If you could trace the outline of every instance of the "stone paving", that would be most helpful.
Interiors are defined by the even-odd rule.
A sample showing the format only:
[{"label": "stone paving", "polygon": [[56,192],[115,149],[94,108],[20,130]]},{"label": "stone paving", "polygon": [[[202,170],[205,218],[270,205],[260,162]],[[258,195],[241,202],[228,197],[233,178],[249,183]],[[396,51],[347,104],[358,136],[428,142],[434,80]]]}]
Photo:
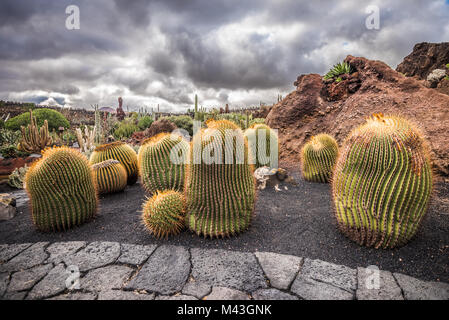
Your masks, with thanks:
[{"label": "stone paving", "polygon": [[268,252],[249,253],[215,249],[204,249],[167,245],[144,245],[122,244],[115,242],[90,242],[75,241],[52,243],[43,242],[23,244],[0,245],[0,299],[7,300],[38,299],[65,300],[277,300],[312,300],[323,299],[354,300],[376,300],[380,299],[397,300],[449,300],[449,283],[423,281],[406,275],[381,270],[377,273],[372,268],[360,267],[355,269],[323,261]]}]

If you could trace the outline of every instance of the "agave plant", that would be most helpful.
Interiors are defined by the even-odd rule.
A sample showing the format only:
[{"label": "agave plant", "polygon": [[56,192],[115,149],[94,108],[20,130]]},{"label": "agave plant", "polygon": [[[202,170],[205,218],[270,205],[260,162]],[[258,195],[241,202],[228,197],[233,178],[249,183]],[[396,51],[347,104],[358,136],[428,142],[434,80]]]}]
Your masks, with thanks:
[{"label": "agave plant", "polygon": [[352,71],[352,69],[349,63],[345,62],[341,62],[333,66],[330,70],[324,77],[325,80],[335,78],[333,77],[337,77],[343,74],[350,74]]}]

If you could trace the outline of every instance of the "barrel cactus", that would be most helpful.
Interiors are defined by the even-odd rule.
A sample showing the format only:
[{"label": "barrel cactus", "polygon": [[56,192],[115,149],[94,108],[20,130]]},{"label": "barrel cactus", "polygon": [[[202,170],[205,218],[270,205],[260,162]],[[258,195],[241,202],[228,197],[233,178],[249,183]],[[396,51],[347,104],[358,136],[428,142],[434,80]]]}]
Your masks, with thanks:
[{"label": "barrel cactus", "polygon": [[345,141],[338,159],[333,176],[332,190],[336,216],[340,230],[348,237],[361,245],[372,246],[376,248],[391,248],[405,244],[414,236],[425,214],[432,189],[432,176],[431,165],[426,142],[417,128],[407,120],[394,116],[385,116],[378,114],[367,120],[367,122],[351,132]]},{"label": "barrel cactus", "polygon": [[271,168],[278,168],[278,137],[276,132],[272,130],[269,126],[260,123],[256,123],[246,130],[244,134],[248,140],[248,144],[252,162],[255,166],[256,169],[263,166],[267,166]]},{"label": "barrel cactus", "polygon": [[157,238],[168,237],[168,235],[174,235],[179,233],[184,226],[185,212],[185,202],[182,194],[173,190],[166,190],[161,192],[157,192],[144,203],[142,217],[143,222],[147,229]]},{"label": "barrel cactus", "polygon": [[332,175],[332,172],[335,165],[338,154],[338,147],[337,143],[333,137],[327,134],[319,134],[312,137],[304,146],[301,151],[301,157],[302,171],[304,179],[308,181],[325,183],[329,182]]},{"label": "barrel cactus", "polygon": [[[191,231],[205,236],[216,237],[230,236],[242,232],[248,228],[252,219],[255,202],[255,182],[252,173],[253,169],[248,160],[248,146],[241,129],[231,122],[226,120],[209,121],[206,128],[201,129],[194,137],[191,143],[190,156],[186,177],[185,193],[187,206],[186,217],[186,223]],[[213,151],[215,161],[209,161],[208,157]],[[229,136],[234,136],[234,138],[227,140]]]},{"label": "barrel cactus", "polygon": [[162,190],[171,189],[179,191],[183,189],[184,181],[185,165],[188,154],[189,147],[189,143],[184,140],[181,136],[168,133],[161,133],[142,142],[138,155],[138,166],[142,184],[147,192],[154,193],[158,190]]},{"label": "barrel cactus", "polygon": [[111,159],[92,165],[96,179],[97,189],[99,194],[102,194],[118,192],[124,190],[127,184],[127,174],[126,170],[122,164],[118,160]]},{"label": "barrel cactus", "polygon": [[102,145],[95,148],[90,157],[90,163],[93,164],[99,163],[111,159],[118,160],[125,168],[127,172],[128,177],[127,181],[128,185],[132,185],[137,181],[138,175],[137,159],[137,155],[133,148],[127,144],[123,142],[118,141]]},{"label": "barrel cactus", "polygon": [[42,158],[34,163],[29,169],[25,177],[25,185],[31,201],[31,209],[33,222],[37,228],[43,231],[59,231],[68,229],[86,222],[90,220],[95,216],[97,209],[97,193],[95,187],[95,180],[92,168],[89,164],[88,159],[77,150],[66,147],[57,147],[59,148],[46,149],[42,154]]}]

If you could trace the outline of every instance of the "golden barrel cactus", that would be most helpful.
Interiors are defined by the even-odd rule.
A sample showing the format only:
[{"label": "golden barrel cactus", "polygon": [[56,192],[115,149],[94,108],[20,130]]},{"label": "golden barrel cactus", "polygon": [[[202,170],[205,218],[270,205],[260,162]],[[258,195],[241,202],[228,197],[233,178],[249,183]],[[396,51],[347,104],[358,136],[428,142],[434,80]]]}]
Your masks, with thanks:
[{"label": "golden barrel cactus", "polygon": [[367,120],[367,122],[353,130],[346,139],[339,155],[333,176],[332,187],[333,198],[338,225],[342,232],[348,237],[361,245],[370,246],[377,248],[391,248],[405,244],[414,236],[425,214],[432,189],[432,176],[431,165],[426,142],[417,128],[407,120],[396,116],[385,116],[378,114]]},{"label": "golden barrel cactus", "polygon": [[267,166],[271,168],[278,168],[278,149],[279,151],[278,138],[277,133],[268,126],[264,124],[259,123],[253,125],[245,131],[244,135],[248,139],[248,143],[249,149],[251,156],[252,164],[254,164],[256,169],[263,166]]},{"label": "golden barrel cactus", "polygon": [[122,164],[118,160],[111,159],[92,165],[96,179],[97,189],[99,194],[102,194],[118,192],[124,190],[127,184],[127,174],[126,170]]},{"label": "golden barrel cactus", "polygon": [[31,203],[32,219],[37,228],[43,231],[59,231],[68,229],[86,222],[92,219],[95,215],[97,211],[97,193],[95,187],[95,180],[92,168],[89,164],[88,159],[78,151],[74,149],[66,147],[57,147],[59,148],[46,149],[42,154],[42,158],[34,163],[29,169],[25,177],[25,181],[26,189],[30,197]]},{"label": "golden barrel cactus", "polygon": [[95,148],[90,157],[90,163],[93,164],[99,163],[108,160],[112,159],[117,160],[124,166],[127,172],[128,177],[127,181],[128,185],[134,184],[137,180],[138,176],[137,155],[133,148],[127,144],[123,142],[118,141],[99,146]]},{"label": "golden barrel cactus", "polygon": [[309,141],[304,145],[301,151],[301,158],[302,172],[304,179],[308,181],[325,183],[329,182],[332,175],[332,172],[335,165],[338,154],[338,147],[337,143],[333,137],[327,134],[318,134],[318,135],[311,137]]}]

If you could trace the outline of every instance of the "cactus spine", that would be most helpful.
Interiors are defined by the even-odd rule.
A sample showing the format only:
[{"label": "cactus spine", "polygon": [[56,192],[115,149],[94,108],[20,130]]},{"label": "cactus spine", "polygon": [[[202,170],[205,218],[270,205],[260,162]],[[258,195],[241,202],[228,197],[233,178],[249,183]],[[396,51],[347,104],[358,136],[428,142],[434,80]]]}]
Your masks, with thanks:
[{"label": "cactus spine", "polygon": [[32,216],[33,222],[37,228],[43,231],[61,231],[86,222],[90,220],[95,216],[97,209],[97,193],[95,187],[93,171],[86,157],[77,150],[66,147],[59,147],[45,150],[41,159],[35,162],[29,169],[25,177],[25,182],[26,188],[31,200]]},{"label": "cactus spine", "polygon": [[414,236],[425,214],[432,189],[432,176],[430,160],[427,150],[427,144],[417,129],[406,120],[398,117],[379,114],[372,117],[364,124],[352,131],[346,140],[337,161],[332,183],[333,199],[336,211],[336,216],[340,230],[348,237],[361,245],[372,246],[379,248],[391,248],[405,244]]},{"label": "cactus spine", "polygon": [[182,194],[173,190],[167,190],[165,191],[155,193],[152,198],[148,199],[143,206],[142,220],[147,229],[157,238],[168,237],[168,235],[174,235],[179,233],[184,226],[185,210],[185,202]]},{"label": "cactus spine", "polygon": [[122,164],[118,160],[111,159],[92,165],[95,174],[98,193],[102,194],[118,192],[124,190],[127,184],[127,174],[126,170]]},{"label": "cactus spine", "polygon": [[[241,130],[232,122],[225,120],[211,121],[207,123],[208,128],[201,129],[194,137],[191,143],[190,156],[186,178],[185,192],[187,205],[186,223],[190,229],[200,235],[215,237],[221,237],[233,235],[246,230],[249,226],[253,215],[255,200],[255,182],[252,173],[252,167],[248,161],[248,146]],[[207,162],[203,158],[210,154],[212,149],[218,161]],[[231,144],[225,142],[229,136],[236,135],[230,140]],[[240,148],[242,157],[238,159],[236,155]],[[232,156],[232,164],[225,159]]]},{"label": "cactus spine", "polygon": [[38,128],[36,117],[33,117],[31,108],[30,110],[30,124],[28,124],[27,129],[25,127],[21,126],[22,137],[18,147],[19,151],[20,150],[32,153],[38,153],[48,147],[52,144],[52,139],[50,136],[48,129],[48,124],[47,120],[44,120],[44,125],[40,128]]},{"label": "cactus spine", "polygon": [[137,181],[138,175],[137,159],[137,155],[133,148],[127,144],[123,142],[118,141],[102,145],[96,148],[93,152],[90,157],[90,163],[95,164],[106,160],[113,159],[118,160],[125,168],[127,172],[128,176],[128,185],[132,185]]},{"label": "cactus spine", "polygon": [[154,193],[159,190],[173,189],[178,191],[183,189],[185,174],[185,165],[188,154],[189,144],[180,136],[167,133],[161,133],[144,141],[139,149],[138,158],[138,165],[142,183],[146,191],[150,193]]},{"label": "cactus spine", "polygon": [[266,166],[273,168],[278,168],[278,138],[276,132],[274,131],[268,126],[264,124],[255,124],[245,131],[245,136],[248,140],[248,144],[252,163],[255,164],[255,168]]},{"label": "cactus spine", "polygon": [[335,165],[338,154],[338,145],[334,138],[327,134],[319,134],[312,137],[304,146],[301,151],[301,155],[302,171],[304,179],[308,181],[326,183],[330,181],[333,169]]}]

